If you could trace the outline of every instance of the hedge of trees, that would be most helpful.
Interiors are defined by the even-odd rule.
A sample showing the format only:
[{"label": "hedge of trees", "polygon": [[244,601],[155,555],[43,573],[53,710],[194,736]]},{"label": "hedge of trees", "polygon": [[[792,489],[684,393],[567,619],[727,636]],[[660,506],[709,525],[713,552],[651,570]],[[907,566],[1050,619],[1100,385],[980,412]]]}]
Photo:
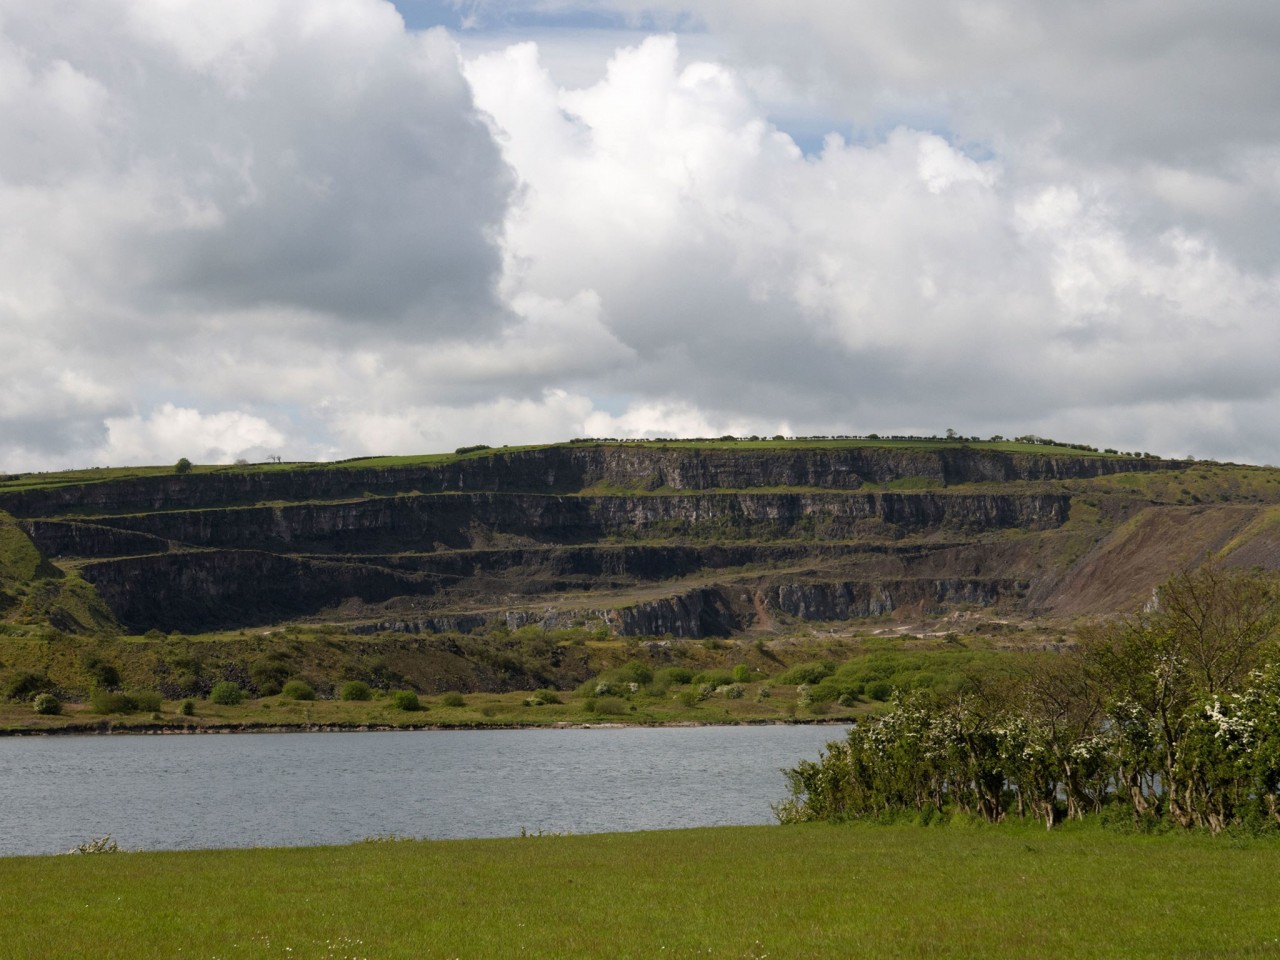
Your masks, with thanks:
[{"label": "hedge of trees", "polygon": [[1280,829],[1280,594],[1274,580],[1256,572],[1231,571],[1209,567],[1166,583],[1145,610],[1131,617],[1086,631],[1074,651],[1041,663],[1010,680],[977,686],[946,700],[923,694],[899,696],[885,714],[858,722],[845,740],[832,743],[817,761],[805,761],[787,773],[791,797],[775,809],[780,821],[835,820],[960,811],[995,822],[1011,816],[1040,818],[1046,826],[1106,811],[1131,815],[1137,823],[1166,823],[1216,832],[1242,824]]}]

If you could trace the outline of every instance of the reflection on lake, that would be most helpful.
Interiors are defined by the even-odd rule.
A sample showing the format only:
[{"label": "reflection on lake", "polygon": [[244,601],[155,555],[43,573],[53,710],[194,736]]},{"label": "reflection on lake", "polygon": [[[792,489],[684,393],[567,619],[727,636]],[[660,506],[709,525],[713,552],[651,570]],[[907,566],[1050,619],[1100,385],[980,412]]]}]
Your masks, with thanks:
[{"label": "reflection on lake", "polygon": [[734,727],[323,733],[242,735],[33,737],[0,739],[0,854],[61,853],[92,837],[110,834],[127,850],[336,844],[384,834],[446,838],[504,836],[529,831],[586,833],[772,822],[770,805],[786,796],[782,768],[816,756],[826,743],[844,736],[844,726],[776,726]]}]

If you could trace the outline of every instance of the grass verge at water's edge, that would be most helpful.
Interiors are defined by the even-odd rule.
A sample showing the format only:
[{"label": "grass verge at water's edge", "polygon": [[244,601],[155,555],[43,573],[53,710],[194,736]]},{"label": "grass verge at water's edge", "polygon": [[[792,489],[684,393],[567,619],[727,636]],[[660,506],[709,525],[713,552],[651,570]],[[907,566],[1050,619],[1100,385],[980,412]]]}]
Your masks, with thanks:
[{"label": "grass verge at water's edge", "polygon": [[811,826],[718,828],[634,834],[361,844],[343,847],[0,859],[0,955],[17,956],[370,958],[641,957],[791,958],[832,957],[1280,957],[1280,912],[1275,909],[1272,883],[1280,856],[1277,842],[1187,835],[1126,836],[1091,827],[1046,832],[1022,827]]}]

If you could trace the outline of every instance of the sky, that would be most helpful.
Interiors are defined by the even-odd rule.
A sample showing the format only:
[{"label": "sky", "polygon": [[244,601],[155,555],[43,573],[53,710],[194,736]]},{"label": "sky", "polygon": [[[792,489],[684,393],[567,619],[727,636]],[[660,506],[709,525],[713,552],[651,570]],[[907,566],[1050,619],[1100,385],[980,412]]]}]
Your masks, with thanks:
[{"label": "sky", "polygon": [[1042,437],[1168,455],[1280,464],[1280,5],[1271,0],[787,0],[42,0],[0,0],[0,472],[151,463],[331,459],[594,437],[944,433]]}]

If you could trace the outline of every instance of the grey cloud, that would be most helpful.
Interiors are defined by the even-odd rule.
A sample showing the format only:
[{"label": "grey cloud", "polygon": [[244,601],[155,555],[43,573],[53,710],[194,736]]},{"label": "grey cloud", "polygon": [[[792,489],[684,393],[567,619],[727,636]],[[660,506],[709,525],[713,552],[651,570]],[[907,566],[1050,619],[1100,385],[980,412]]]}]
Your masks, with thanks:
[{"label": "grey cloud", "polygon": [[[502,263],[497,238],[513,182],[490,133],[476,113],[446,35],[408,36],[373,4],[360,11],[362,33],[347,37],[347,23],[309,16],[308,4],[273,2],[267,22],[238,44],[194,52],[145,26],[163,13],[118,2],[71,4],[62,31],[36,8],[8,12],[2,26],[40,88],[69,70],[104,101],[105,117],[83,118],[80,139],[96,138],[98,150],[73,173],[79,182],[135,199],[132,209],[112,211],[113,221],[95,224],[110,245],[93,253],[110,259],[116,296],[150,312],[184,306],[199,310],[273,306],[308,310],[353,321],[389,322],[420,333],[456,333],[494,327],[502,312],[493,288]],[[57,157],[76,156],[64,117],[52,112],[46,126],[29,118],[24,133]],[[45,185],[67,190],[74,182],[65,175]],[[240,13],[227,7],[227,21]]]}]

